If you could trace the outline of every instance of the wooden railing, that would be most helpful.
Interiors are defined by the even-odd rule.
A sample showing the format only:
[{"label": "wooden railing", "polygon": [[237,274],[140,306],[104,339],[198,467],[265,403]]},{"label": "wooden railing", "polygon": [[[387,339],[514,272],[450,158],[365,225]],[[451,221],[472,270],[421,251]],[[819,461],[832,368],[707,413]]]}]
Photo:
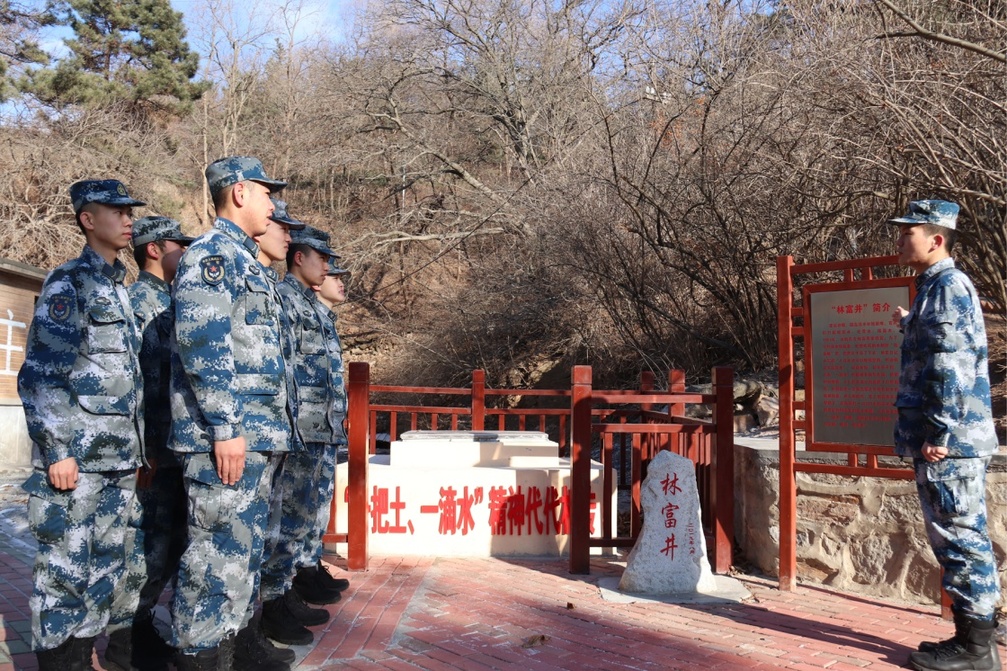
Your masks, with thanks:
[{"label": "wooden railing", "polygon": [[[367,568],[367,463],[384,433],[391,442],[407,430],[542,431],[560,446],[560,456],[573,458],[570,527],[570,571],[577,573],[588,572],[590,547],[631,547],[641,527],[640,487],[650,459],[661,449],[670,449],[691,459],[696,465],[703,519],[715,572],[724,573],[730,566],[733,538],[733,372],[728,368],[714,369],[714,394],[686,394],[684,372],[670,372],[667,392],[655,391],[653,373],[642,373],[639,390],[593,390],[590,366],[575,366],[570,390],[487,389],[484,370],[473,371],[471,388],[370,385],[369,363],[356,362],[349,365],[347,532],[335,534],[337,501],[334,497],[326,543],[348,543],[347,568],[358,570]],[[604,531],[601,538],[590,537],[592,451],[604,466],[604,497],[595,507]],[[610,504],[615,490],[629,493],[628,525],[622,535],[610,533],[620,512]],[[708,404],[715,408],[713,419],[707,422],[686,416],[686,404]],[[512,407],[529,396],[546,407]],[[386,401],[401,395],[406,401],[371,403],[378,394]],[[462,403],[448,403],[456,398]]]},{"label": "wooden railing", "polygon": [[[714,572],[726,573],[730,568],[733,551],[733,371],[729,368],[713,369],[713,394],[686,394],[683,371],[670,371],[667,392],[654,391],[654,377],[649,372],[641,376],[641,391],[602,391],[592,389],[590,366],[575,366],[573,373],[571,436],[573,461],[572,470],[573,494],[569,561],[571,573],[589,573],[591,547],[632,547],[641,528],[641,485],[646,475],[646,467],[658,451],[667,449],[687,457],[695,464],[703,522]],[[591,458],[597,450],[603,465],[603,493],[600,505],[601,537],[592,537],[590,531],[590,482]],[[611,504],[614,487],[631,492],[627,533],[611,535],[613,516],[618,514]],[[685,416],[686,404],[706,404],[714,406],[713,420],[705,421]]]}]

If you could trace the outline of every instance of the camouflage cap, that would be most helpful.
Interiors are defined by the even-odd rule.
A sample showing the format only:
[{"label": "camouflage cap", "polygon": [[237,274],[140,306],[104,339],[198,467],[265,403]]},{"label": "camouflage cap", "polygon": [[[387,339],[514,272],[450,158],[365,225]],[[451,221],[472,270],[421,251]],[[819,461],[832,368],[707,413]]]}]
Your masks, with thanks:
[{"label": "camouflage cap", "polygon": [[328,247],[330,238],[329,234],[310,226],[306,226],[305,228],[291,232],[291,245],[306,245],[321,253],[336,258],[340,258],[333,250]]},{"label": "camouflage cap", "polygon": [[956,231],[956,224],[960,207],[955,203],[942,200],[920,200],[909,202],[909,212],[904,216],[890,219],[888,223],[903,225],[907,224],[913,225],[932,224]]},{"label": "camouflage cap", "polygon": [[143,206],[147,203],[130,197],[124,185],[119,180],[82,180],[71,185],[69,190],[75,214],[80,214],[81,209],[87,204],[94,203],[109,205]]},{"label": "camouflage cap", "polygon": [[173,241],[182,245],[189,245],[195,238],[183,235],[178,221],[162,216],[147,216],[133,222],[132,235],[132,245],[136,247],[161,240]]},{"label": "camouflage cap", "polygon": [[269,218],[277,223],[286,224],[290,230],[300,230],[305,228],[306,224],[289,216],[286,202],[282,200],[270,198],[274,206],[274,212]]},{"label": "camouflage cap", "polygon": [[205,171],[208,186],[214,198],[222,189],[242,181],[254,181],[268,186],[272,192],[277,192],[288,186],[286,182],[268,178],[260,161],[254,157],[232,156],[219,159],[210,164]]},{"label": "camouflage cap", "polygon": [[344,283],[348,282],[351,274],[349,270],[339,267],[335,261],[340,257],[336,256],[330,256],[328,267],[327,275],[336,276],[343,276]]}]

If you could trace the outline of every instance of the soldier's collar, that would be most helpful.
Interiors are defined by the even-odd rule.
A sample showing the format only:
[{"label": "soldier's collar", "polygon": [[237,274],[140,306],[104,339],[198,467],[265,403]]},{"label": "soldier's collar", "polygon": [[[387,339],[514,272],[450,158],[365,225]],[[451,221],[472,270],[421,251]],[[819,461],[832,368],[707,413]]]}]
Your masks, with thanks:
[{"label": "soldier's collar", "polygon": [[124,264],[117,258],[113,264],[108,264],[103,257],[88,245],[85,245],[82,255],[88,264],[101,272],[101,274],[117,283],[121,283],[125,280],[126,270]]},{"label": "soldier's collar", "polygon": [[170,292],[170,284],[164,280],[149,272],[144,270],[139,273],[137,281],[144,281],[166,292]]},{"label": "soldier's collar", "polygon": [[233,222],[231,220],[218,216],[215,221],[214,227],[220,230],[239,243],[254,257],[258,257],[259,247],[255,240]]},{"label": "soldier's collar", "polygon": [[930,266],[915,278],[916,287],[919,288],[922,284],[942,271],[955,267],[953,258],[948,257]]},{"label": "soldier's collar", "polygon": [[278,275],[277,271],[270,266],[266,265],[262,265],[263,270],[267,277],[268,277],[274,282],[278,279]]},{"label": "soldier's collar", "polygon": [[284,277],[284,281],[288,282],[291,286],[295,288],[306,298],[310,300],[317,300],[317,296],[311,286],[305,284],[290,272],[288,272]]}]

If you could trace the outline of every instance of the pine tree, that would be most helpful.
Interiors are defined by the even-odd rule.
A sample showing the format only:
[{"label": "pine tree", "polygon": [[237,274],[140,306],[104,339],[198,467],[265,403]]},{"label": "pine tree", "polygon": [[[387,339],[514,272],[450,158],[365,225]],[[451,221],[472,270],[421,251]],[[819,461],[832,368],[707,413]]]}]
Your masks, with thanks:
[{"label": "pine tree", "polygon": [[69,105],[99,106],[121,102],[131,103],[138,109],[154,108],[183,113],[208,88],[204,82],[192,81],[198,70],[199,58],[188,46],[181,14],[172,9],[168,0],[63,0],[63,17],[61,23],[73,29],[73,37],[63,40],[70,52],[53,66],[32,70],[21,81],[21,88],[44,103],[58,107]]},{"label": "pine tree", "polygon": [[48,62],[48,56],[39,48],[36,33],[39,28],[54,23],[54,18],[49,7],[37,8],[9,0],[0,0],[0,102],[4,101],[12,91],[19,67],[28,64],[44,64]]}]

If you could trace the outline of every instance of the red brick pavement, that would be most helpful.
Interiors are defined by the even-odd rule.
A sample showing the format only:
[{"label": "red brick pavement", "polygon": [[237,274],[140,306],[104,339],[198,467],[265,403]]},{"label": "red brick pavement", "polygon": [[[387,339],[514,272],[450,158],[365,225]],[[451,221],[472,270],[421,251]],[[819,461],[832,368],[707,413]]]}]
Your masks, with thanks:
[{"label": "red brick pavement", "polygon": [[[298,670],[324,669],[466,671],[626,670],[829,669],[833,671],[899,668],[920,639],[947,636],[952,626],[937,619],[938,608],[880,601],[806,585],[793,592],[779,592],[772,580],[738,575],[753,596],[743,604],[672,605],[652,602],[620,603],[604,600],[597,586],[598,578],[618,576],[622,568],[603,559],[594,559],[591,576],[570,576],[563,561],[429,558],[373,558],[368,572],[350,574],[351,584],[342,601],[329,607],[333,619],[317,629],[315,646],[298,648]],[[6,652],[13,663],[0,663],[0,671],[35,668],[34,656],[27,652],[29,569],[25,560],[0,552],[0,654]]]}]

